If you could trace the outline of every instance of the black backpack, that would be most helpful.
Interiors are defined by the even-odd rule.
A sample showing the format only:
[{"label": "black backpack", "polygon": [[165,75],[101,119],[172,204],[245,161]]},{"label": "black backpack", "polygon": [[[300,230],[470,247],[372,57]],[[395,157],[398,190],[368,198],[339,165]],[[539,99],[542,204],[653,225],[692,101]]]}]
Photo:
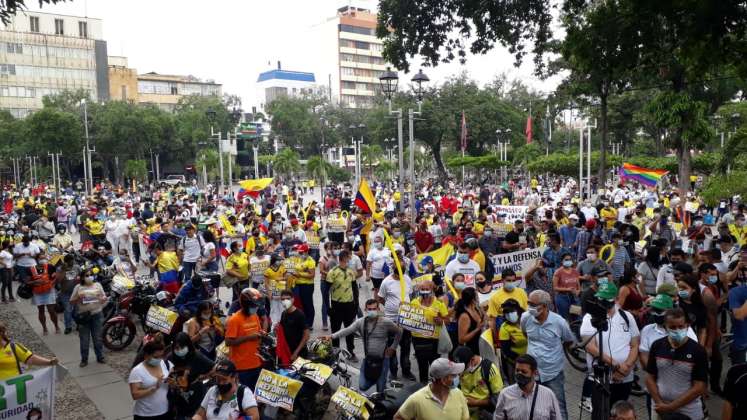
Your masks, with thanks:
[{"label": "black backpack", "polygon": [[240,414],[242,417],[244,414],[243,400],[246,387],[246,386],[239,384],[236,395],[237,397],[237,401]]}]

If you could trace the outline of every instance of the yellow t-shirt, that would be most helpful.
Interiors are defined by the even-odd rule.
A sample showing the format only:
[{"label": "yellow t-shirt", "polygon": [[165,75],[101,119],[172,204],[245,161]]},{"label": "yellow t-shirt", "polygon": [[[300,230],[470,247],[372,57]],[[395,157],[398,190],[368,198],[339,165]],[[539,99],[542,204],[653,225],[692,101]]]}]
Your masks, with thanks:
[{"label": "yellow t-shirt", "polygon": [[524,289],[518,288],[514,288],[511,292],[507,292],[502,286],[492,295],[489,301],[488,312],[487,311],[488,316],[497,317],[503,315],[501,306],[507,299],[513,299],[518,302],[522,309],[526,310],[528,303],[528,297]]},{"label": "yellow t-shirt", "polygon": [[338,265],[327,273],[326,280],[330,285],[330,297],[331,301],[345,303],[352,302],[354,297],[353,292],[353,285],[355,281],[356,275],[355,271],[349,267],[343,269]]},{"label": "yellow t-shirt", "polygon": [[479,265],[480,269],[480,271],[485,271],[486,261],[486,257],[483,251],[479,248],[478,248],[475,253],[471,258],[474,261]]},{"label": "yellow t-shirt", "polygon": [[101,222],[95,219],[88,219],[85,223],[86,228],[88,229],[91,235],[99,235],[104,233],[104,224]]},{"label": "yellow t-shirt", "polygon": [[461,390],[457,389],[450,389],[448,397],[444,406],[434,402],[439,400],[434,396],[429,386],[427,385],[409,396],[402,406],[398,409],[398,414],[406,420],[426,419],[461,420],[466,420],[470,418],[467,402],[465,397]]},{"label": "yellow t-shirt", "polygon": [[239,253],[232,253],[228,258],[226,262],[226,271],[231,270],[235,271],[240,274],[239,279],[244,280],[249,277],[249,262],[248,255],[243,252]]},{"label": "yellow t-shirt", "polygon": [[[492,389],[493,395],[497,395],[504,387],[501,375],[495,363],[491,363],[488,379],[491,385],[488,385],[483,377],[481,366],[472,372],[465,370],[460,377],[460,383],[459,388],[465,397],[480,400],[484,400],[490,397]],[[476,420],[479,418],[479,410],[475,407],[470,410],[470,418]]]},{"label": "yellow t-shirt", "polygon": [[[437,316],[444,317],[448,316],[448,310],[445,304],[440,300],[434,298],[430,306],[422,306],[420,296],[411,301],[411,306],[415,307],[422,308],[427,319],[433,319]],[[435,331],[433,337],[427,337],[416,333],[412,333],[413,336],[422,338],[439,339],[441,325],[436,325]]]},{"label": "yellow t-shirt", "polygon": [[14,343],[15,351],[15,357],[11,349],[10,342],[4,346],[0,352],[0,380],[5,380],[20,374],[17,367],[16,358],[22,364],[26,362],[32,355],[32,352],[20,343]]},{"label": "yellow t-shirt", "polygon": [[728,227],[730,233],[736,238],[739,245],[744,246],[747,242],[747,225],[740,227],[735,224],[729,224]]},{"label": "yellow t-shirt", "polygon": [[600,211],[600,217],[605,221],[607,229],[613,229],[614,225],[617,220],[617,216],[618,214],[616,209],[612,208],[608,209],[604,208]]},{"label": "yellow t-shirt", "polygon": [[[295,267],[296,272],[294,285],[314,285],[314,276],[316,267],[316,263],[314,261],[311,257],[307,256],[305,259],[301,260],[300,257]],[[297,275],[302,272],[310,273],[311,277],[310,278]]]},{"label": "yellow t-shirt", "polygon": [[511,345],[510,350],[519,355],[525,354],[527,351],[527,338],[526,336],[518,324],[513,325],[508,322],[502,322],[499,332],[499,340],[502,341],[511,340]]},{"label": "yellow t-shirt", "polygon": [[177,254],[173,251],[164,251],[156,258],[157,268],[159,273],[163,273],[174,270],[178,271],[179,267],[179,260]]},{"label": "yellow t-shirt", "polygon": [[264,275],[267,280],[269,280],[269,288],[268,293],[273,297],[279,297],[282,291],[288,289],[287,284],[285,277],[286,272],[285,268],[281,263],[276,271],[271,265],[264,271]]}]

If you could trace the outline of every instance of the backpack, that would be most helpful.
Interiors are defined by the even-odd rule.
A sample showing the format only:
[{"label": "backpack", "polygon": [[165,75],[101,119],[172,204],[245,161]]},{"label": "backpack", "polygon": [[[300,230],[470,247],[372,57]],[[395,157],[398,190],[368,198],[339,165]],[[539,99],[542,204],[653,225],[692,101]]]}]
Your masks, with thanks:
[{"label": "backpack", "polygon": [[246,386],[239,384],[236,395],[237,397],[237,401],[240,414],[242,417],[244,414],[243,400],[246,387]]},{"label": "backpack", "polygon": [[[195,234],[195,236],[198,240],[198,242],[200,249],[200,257],[203,257],[204,253],[204,243],[201,235],[199,234]],[[181,242],[180,247],[183,251],[185,248],[187,236],[185,236],[181,238]]]}]

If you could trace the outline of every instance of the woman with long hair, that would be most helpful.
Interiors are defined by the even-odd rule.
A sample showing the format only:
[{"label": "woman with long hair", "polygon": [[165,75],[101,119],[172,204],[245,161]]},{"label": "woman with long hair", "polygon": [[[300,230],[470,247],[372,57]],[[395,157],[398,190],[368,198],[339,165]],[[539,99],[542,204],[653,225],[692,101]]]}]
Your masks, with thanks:
[{"label": "woman with long hair", "polygon": [[4,323],[0,320],[0,380],[8,379],[16,376],[22,374],[21,364],[39,366],[49,366],[56,365],[58,361],[57,357],[47,358],[35,354],[20,343],[15,342],[10,337]]},{"label": "woman with long hair", "polygon": [[698,343],[705,343],[707,326],[707,311],[701,295],[698,278],[696,274],[684,274],[677,282],[679,307],[683,309],[688,318],[689,324],[694,330],[698,338]]},{"label": "woman with long hair", "polygon": [[651,246],[646,249],[645,260],[638,265],[637,271],[641,278],[640,286],[646,296],[656,296],[656,290],[657,278],[660,266],[660,248],[655,246]]},{"label": "woman with long hair", "polygon": [[224,334],[224,329],[222,324],[213,313],[213,304],[208,301],[204,301],[198,304],[197,310],[194,315],[184,324],[184,330],[193,342],[195,347],[204,355],[211,360],[215,360],[216,356],[216,347],[222,341]]},{"label": "woman with long hair", "polygon": [[480,354],[479,347],[480,333],[481,335],[485,321],[485,315],[479,306],[476,290],[472,287],[468,287],[463,290],[460,299],[456,302],[455,309],[455,315],[458,325],[458,344],[469,347],[473,352],[473,354]]}]

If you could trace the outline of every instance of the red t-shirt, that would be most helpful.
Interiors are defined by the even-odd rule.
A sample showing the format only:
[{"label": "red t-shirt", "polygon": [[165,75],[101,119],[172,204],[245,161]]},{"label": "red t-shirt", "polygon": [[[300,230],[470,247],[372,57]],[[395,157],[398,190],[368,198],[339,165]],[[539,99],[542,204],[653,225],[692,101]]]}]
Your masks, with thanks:
[{"label": "red t-shirt", "polygon": [[415,233],[414,239],[419,253],[426,252],[427,249],[434,244],[434,240],[433,235],[427,231],[423,232],[419,231]]}]

